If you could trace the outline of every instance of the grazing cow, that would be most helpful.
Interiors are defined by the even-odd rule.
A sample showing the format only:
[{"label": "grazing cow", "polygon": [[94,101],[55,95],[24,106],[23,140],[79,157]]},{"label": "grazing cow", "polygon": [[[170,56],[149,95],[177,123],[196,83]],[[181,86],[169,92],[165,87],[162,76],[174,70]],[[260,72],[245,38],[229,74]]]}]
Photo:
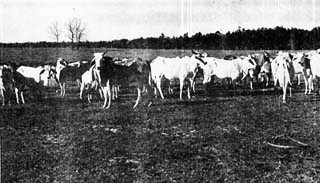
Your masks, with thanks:
[{"label": "grazing cow", "polygon": [[92,96],[92,92],[98,90],[99,90],[100,96],[101,97],[103,97],[102,91],[97,80],[96,79],[93,69],[94,69],[94,66],[91,66],[89,70],[82,74],[81,81],[80,94],[80,98],[82,101],[82,96],[85,89],[88,94],[88,102],[91,103]]},{"label": "grazing cow", "polygon": [[159,56],[150,63],[151,68],[152,78],[159,92],[162,99],[164,99],[164,97],[161,88],[161,82],[162,78],[165,78],[169,80],[175,79],[179,79],[180,85],[180,99],[182,99],[182,93],[184,82],[186,79],[190,82],[187,86],[187,91],[188,99],[190,99],[190,87],[194,87],[194,81],[196,76],[199,69],[200,68],[202,68],[204,64],[203,60],[199,60],[198,58],[203,57],[205,57],[205,54],[201,54],[194,51],[192,57],[186,56],[182,58],[177,57],[175,58],[169,58],[161,57]]},{"label": "grazing cow", "polygon": [[286,95],[287,89],[289,86],[290,96],[291,98],[291,80],[293,79],[295,71],[294,70],[294,69],[290,55],[287,53],[285,53],[279,52],[275,59],[273,60],[272,61],[273,73],[275,85],[279,84],[283,91],[283,95],[282,99],[284,104],[286,101]]},{"label": "grazing cow", "polygon": [[[242,57],[229,61],[212,57],[207,57],[202,59],[207,63],[204,67],[203,70],[204,75],[203,84],[208,83],[211,81],[211,77],[214,75],[219,78],[222,79],[227,78],[231,79],[233,85],[235,80],[241,78],[241,80],[243,80],[248,76],[251,78],[255,77],[254,76],[254,71],[256,67],[256,64],[251,57]],[[250,84],[250,88],[253,89],[252,82],[251,80]]]},{"label": "grazing cow", "polygon": [[292,59],[292,63],[294,68],[295,74],[298,75],[298,85],[300,85],[300,75],[302,75],[304,79],[305,89],[305,94],[311,94],[311,90],[313,90],[312,77],[310,62],[310,60],[304,53],[300,52],[300,53],[295,54]]},{"label": "grazing cow", "polygon": [[59,84],[61,91],[60,95],[63,97],[64,96],[65,96],[66,85],[66,81],[77,81],[77,82],[80,87],[81,83],[81,77],[83,73],[87,71],[90,67],[90,62],[86,61],[79,61],[71,63],[67,63],[63,58],[58,58],[56,65],[56,79]]},{"label": "grazing cow", "polygon": [[130,66],[120,65],[114,63],[114,59],[111,57],[105,56],[105,53],[95,53],[93,58],[92,64],[95,64],[94,70],[97,77],[98,82],[101,87],[103,91],[104,97],[104,101],[103,108],[110,108],[111,104],[111,89],[113,84],[120,85],[125,85],[134,86],[137,88],[138,94],[137,99],[133,107],[133,108],[137,107],[141,97],[141,91],[144,85],[146,87],[149,95],[151,90],[150,83],[151,85],[150,76],[151,72],[150,68],[150,64],[148,62],[144,61],[140,58],[136,58]]},{"label": "grazing cow", "polygon": [[0,96],[2,99],[2,106],[6,106],[5,105],[7,102],[10,106],[10,99],[13,88],[13,82],[12,69],[7,65],[1,65],[0,68]]}]

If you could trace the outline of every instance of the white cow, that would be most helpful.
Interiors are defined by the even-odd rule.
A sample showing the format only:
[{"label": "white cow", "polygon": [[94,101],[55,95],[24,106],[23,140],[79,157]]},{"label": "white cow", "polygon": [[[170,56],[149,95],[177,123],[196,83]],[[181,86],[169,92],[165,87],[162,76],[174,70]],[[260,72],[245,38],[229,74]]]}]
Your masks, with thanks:
[{"label": "white cow", "polygon": [[85,89],[88,94],[88,102],[91,103],[92,96],[92,92],[95,90],[99,90],[100,95],[101,99],[103,96],[101,88],[99,85],[98,81],[96,79],[94,71],[93,72],[94,66],[91,66],[89,70],[82,74],[81,81],[80,94],[80,98],[82,101],[82,96]]},{"label": "white cow", "polygon": [[275,59],[273,59],[271,63],[272,65],[274,80],[275,85],[279,84],[283,91],[283,95],[282,99],[284,104],[286,101],[286,96],[287,88],[289,87],[290,94],[290,98],[292,96],[291,92],[291,88],[290,86],[292,85],[291,80],[293,79],[295,71],[290,57],[288,53],[279,52]]},{"label": "white cow", "polygon": [[79,61],[71,63],[67,63],[63,58],[58,58],[56,65],[56,77],[57,81],[59,84],[61,91],[60,95],[63,97],[64,96],[65,96],[66,85],[66,81],[77,81],[77,82],[80,87],[81,82],[80,80],[83,73],[87,71],[90,67],[90,62],[86,61]]},{"label": "white cow", "polygon": [[193,85],[196,74],[196,70],[197,71],[199,67],[203,69],[204,63],[203,61],[198,59],[199,57],[204,55],[197,54],[193,54],[191,57],[187,56],[186,56],[182,58],[177,57],[175,58],[169,58],[161,57],[159,56],[150,63],[151,69],[151,73],[152,79],[156,85],[162,99],[164,99],[164,97],[161,88],[161,78],[165,78],[169,80],[175,79],[179,79],[180,85],[180,99],[182,99],[182,93],[184,82],[187,78],[188,79],[190,83],[188,84],[187,89],[187,94],[189,99],[191,98],[190,95],[190,89]]},{"label": "white cow", "polygon": [[[203,71],[204,75],[203,84],[208,83],[211,81],[211,77],[214,75],[221,79],[228,78],[232,80],[233,83],[236,79],[242,78],[240,79],[243,80],[248,76],[252,78],[254,77],[254,71],[256,67],[256,63],[254,61],[251,57],[242,57],[232,60],[228,60],[220,59],[212,57],[207,57],[203,60],[208,63],[204,66]],[[250,88],[253,89],[252,83],[252,79],[251,80],[250,83]]]},{"label": "white cow", "polygon": [[311,94],[311,90],[313,90],[312,77],[312,75],[310,65],[310,61],[304,53],[300,52],[293,56],[292,62],[294,69],[296,75],[298,75],[298,85],[300,85],[300,75],[302,75],[304,79],[305,89],[305,94]]},{"label": "white cow", "polygon": [[49,85],[49,81],[51,78],[53,74],[52,73],[54,72],[50,65],[46,65],[44,66],[32,67],[26,66],[22,66],[18,67],[16,71],[23,75],[24,76],[28,78],[33,78],[37,83],[41,83],[42,85],[47,86]]},{"label": "white cow", "polygon": [[310,63],[311,72],[314,78],[320,77],[320,49],[316,50],[318,51],[313,51],[308,54],[307,58],[309,59]]}]

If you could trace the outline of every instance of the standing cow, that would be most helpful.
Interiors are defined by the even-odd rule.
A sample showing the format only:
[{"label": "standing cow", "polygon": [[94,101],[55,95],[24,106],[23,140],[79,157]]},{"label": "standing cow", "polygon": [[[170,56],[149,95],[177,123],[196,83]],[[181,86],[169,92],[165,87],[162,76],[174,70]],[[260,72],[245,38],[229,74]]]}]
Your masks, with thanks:
[{"label": "standing cow", "polygon": [[[212,57],[207,57],[202,59],[207,63],[204,67],[203,70],[204,77],[203,82],[203,84],[209,83],[211,81],[211,77],[215,75],[217,77],[221,79],[231,79],[233,86],[235,81],[235,80],[239,79],[243,80],[248,76],[251,78],[253,78],[256,65],[254,61],[253,61],[251,57],[240,57],[236,59],[232,60],[228,60],[220,59]],[[252,83],[252,79],[250,83],[250,88],[253,89]]]},{"label": "standing cow", "polygon": [[193,52],[193,54],[191,57],[187,56],[180,58],[179,57],[173,58],[169,58],[161,57],[159,56],[150,63],[151,68],[152,78],[159,92],[162,99],[164,99],[164,98],[161,87],[161,82],[162,78],[165,78],[169,80],[175,79],[179,79],[180,85],[180,94],[179,96],[181,100],[182,98],[182,92],[185,80],[188,80],[189,82],[187,86],[187,95],[189,100],[191,98],[190,93],[190,88],[194,88],[194,84],[196,75],[199,70],[199,68],[203,68],[204,64],[205,64],[201,59],[199,60],[198,58],[207,56],[205,54],[201,54],[197,52]]},{"label": "standing cow", "polygon": [[149,95],[151,91],[150,83],[151,84],[149,77],[151,73],[150,66],[148,62],[144,61],[140,58],[136,58],[134,62],[129,66],[115,64],[113,58],[105,55],[105,53],[96,53],[95,52],[93,62],[91,63],[95,65],[94,70],[97,77],[98,82],[101,87],[103,91],[104,97],[104,101],[103,108],[110,108],[111,104],[111,99],[112,95],[111,93],[111,89],[113,85],[124,85],[135,86],[138,92],[136,101],[133,108],[137,107],[141,97],[141,91],[145,85]]},{"label": "standing cow", "polygon": [[281,88],[282,88],[283,91],[283,95],[282,99],[284,104],[286,102],[286,98],[287,88],[289,88],[290,93],[290,97],[292,96],[291,91],[292,90],[291,87],[292,83],[291,82],[294,76],[295,71],[292,63],[292,57],[287,53],[279,52],[275,59],[273,59],[271,63],[272,65],[272,69],[274,80],[274,82],[276,87],[278,83]]},{"label": "standing cow", "polygon": [[259,53],[251,54],[250,57],[255,60],[256,66],[255,73],[256,79],[258,82],[263,81],[261,82],[266,82],[266,86],[268,86],[272,76],[271,65],[271,57],[269,53],[265,51],[263,53]]},{"label": "standing cow", "polygon": [[81,82],[81,78],[83,73],[87,71],[90,67],[90,62],[86,61],[79,61],[71,63],[67,63],[63,58],[58,58],[56,65],[56,79],[59,84],[61,91],[60,96],[64,97],[65,96],[66,88],[66,82],[69,81],[77,81],[77,82],[80,87]]},{"label": "standing cow", "polygon": [[12,68],[7,65],[0,65],[0,96],[2,99],[2,106],[6,106],[5,105],[7,102],[9,106],[10,104],[10,99],[13,88],[13,81]]}]

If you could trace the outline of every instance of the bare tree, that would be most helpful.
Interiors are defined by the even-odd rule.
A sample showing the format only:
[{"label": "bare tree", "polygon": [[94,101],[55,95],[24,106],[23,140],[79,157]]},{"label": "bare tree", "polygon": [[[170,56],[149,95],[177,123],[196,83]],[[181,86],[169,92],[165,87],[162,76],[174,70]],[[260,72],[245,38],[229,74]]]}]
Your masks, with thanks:
[{"label": "bare tree", "polygon": [[60,37],[62,32],[62,30],[59,25],[58,22],[59,21],[54,21],[49,27],[49,33],[53,39],[57,42],[59,42]]},{"label": "bare tree", "polygon": [[81,22],[83,21],[79,18],[71,18],[66,24],[67,32],[67,36],[69,40],[73,43],[76,42],[80,42],[85,34],[86,29],[86,25]]}]

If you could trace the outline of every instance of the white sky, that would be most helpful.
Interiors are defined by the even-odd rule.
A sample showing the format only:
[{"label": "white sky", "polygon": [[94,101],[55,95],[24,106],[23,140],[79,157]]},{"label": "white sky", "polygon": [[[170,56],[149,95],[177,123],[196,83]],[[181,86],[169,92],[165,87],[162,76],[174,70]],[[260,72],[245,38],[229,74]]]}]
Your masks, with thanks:
[{"label": "white sky", "polygon": [[64,30],[62,39],[67,41],[66,36],[65,25],[68,20],[74,17],[81,18],[87,25],[87,34],[85,39],[91,41],[122,39],[123,38],[130,39],[142,37],[158,37],[162,32],[167,36],[180,36],[187,32],[192,35],[198,32],[207,33],[219,31],[224,32],[236,30],[240,26],[247,29],[278,26],[302,28],[309,30],[316,26],[320,26],[320,0],[0,0],[0,42],[52,41],[53,41],[48,32],[49,25],[54,21],[58,21],[60,25]]}]

